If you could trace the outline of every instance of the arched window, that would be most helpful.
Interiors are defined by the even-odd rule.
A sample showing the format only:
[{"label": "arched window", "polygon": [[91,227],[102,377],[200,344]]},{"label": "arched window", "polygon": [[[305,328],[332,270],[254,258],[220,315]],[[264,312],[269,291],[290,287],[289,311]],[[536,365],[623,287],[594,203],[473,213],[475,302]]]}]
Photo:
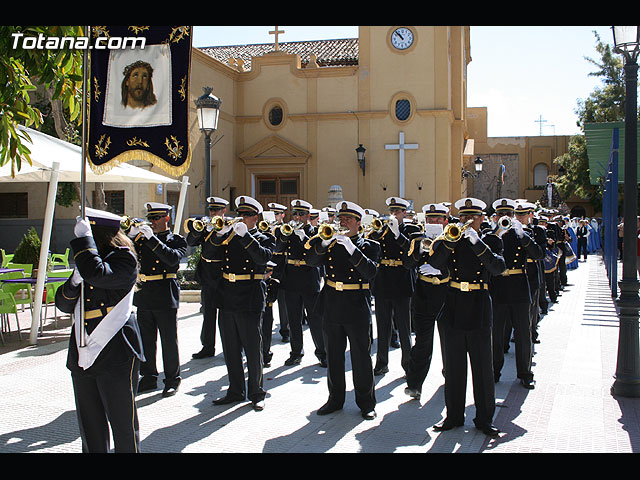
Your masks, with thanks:
[{"label": "arched window", "polygon": [[547,165],[543,163],[534,166],[534,186],[542,186],[546,185],[548,176],[549,170]]}]

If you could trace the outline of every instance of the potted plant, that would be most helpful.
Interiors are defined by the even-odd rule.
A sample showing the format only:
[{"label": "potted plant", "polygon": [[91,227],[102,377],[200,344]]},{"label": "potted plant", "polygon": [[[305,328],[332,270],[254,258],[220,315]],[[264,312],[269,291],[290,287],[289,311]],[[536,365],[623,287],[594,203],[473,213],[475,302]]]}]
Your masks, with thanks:
[{"label": "potted plant", "polygon": [[[14,253],[13,263],[20,264],[29,264],[33,266],[32,275],[33,278],[37,278],[37,271],[39,263],[39,259],[41,246],[42,243],[34,227],[31,227],[27,233],[23,237],[20,243]],[[50,263],[48,260],[47,265],[47,272],[50,268]]]}]

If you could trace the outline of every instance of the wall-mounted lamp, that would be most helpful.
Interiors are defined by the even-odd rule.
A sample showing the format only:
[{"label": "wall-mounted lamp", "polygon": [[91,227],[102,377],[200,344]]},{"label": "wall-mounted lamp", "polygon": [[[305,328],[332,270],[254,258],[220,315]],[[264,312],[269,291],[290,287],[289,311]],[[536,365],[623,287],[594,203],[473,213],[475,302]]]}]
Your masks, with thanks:
[{"label": "wall-mounted lamp", "polygon": [[359,147],[356,148],[357,160],[364,176],[365,176],[365,166],[366,162],[365,155],[366,150],[361,143],[360,145],[359,143]]},{"label": "wall-mounted lamp", "polygon": [[483,166],[483,161],[479,156],[475,159],[474,163],[475,173],[471,173],[473,172],[466,170],[463,166],[462,169],[462,179],[473,177],[473,178],[478,177],[482,170]]}]

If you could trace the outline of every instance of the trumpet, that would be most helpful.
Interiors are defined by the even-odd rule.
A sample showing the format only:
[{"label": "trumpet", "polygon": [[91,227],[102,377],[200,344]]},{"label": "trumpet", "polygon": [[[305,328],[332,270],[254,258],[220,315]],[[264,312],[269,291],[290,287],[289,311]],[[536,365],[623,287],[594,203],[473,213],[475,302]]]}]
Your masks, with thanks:
[{"label": "trumpet", "polygon": [[341,235],[345,234],[349,232],[348,228],[341,227],[338,225],[331,224],[329,223],[325,223],[320,225],[318,229],[318,236],[323,240],[328,240],[332,239],[335,235]]},{"label": "trumpet", "polygon": [[265,232],[270,231],[273,226],[277,225],[277,222],[269,222],[265,220],[261,220],[258,224],[258,229],[263,232]]},{"label": "trumpet", "polygon": [[459,241],[462,236],[464,232],[471,224],[474,220],[468,220],[465,224],[461,225],[457,223],[448,224],[444,229],[442,235],[446,241],[455,242]]},{"label": "trumpet", "polygon": [[305,225],[301,222],[300,222],[292,220],[293,221],[291,221],[280,226],[280,230],[281,234],[288,237],[289,236],[293,234],[294,230],[302,228]]},{"label": "trumpet", "polygon": [[131,227],[139,227],[145,225],[151,225],[151,222],[145,221],[141,219],[136,218],[132,218],[128,216],[124,216],[120,223],[121,229],[127,233]]},{"label": "trumpet", "polygon": [[500,229],[507,230],[512,226],[513,221],[511,217],[505,215],[501,217],[498,221],[498,225]]}]

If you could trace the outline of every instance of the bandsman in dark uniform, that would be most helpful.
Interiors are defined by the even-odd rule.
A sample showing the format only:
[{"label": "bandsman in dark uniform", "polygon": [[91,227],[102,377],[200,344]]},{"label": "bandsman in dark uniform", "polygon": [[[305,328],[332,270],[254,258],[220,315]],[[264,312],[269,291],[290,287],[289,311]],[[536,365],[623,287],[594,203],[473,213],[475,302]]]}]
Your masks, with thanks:
[{"label": "bandsman in dark uniform", "polygon": [[326,415],[343,408],[346,393],[345,370],[345,354],[348,342],[350,351],[356,402],[364,419],[372,419],[376,417],[375,408],[376,402],[373,369],[370,353],[370,332],[372,316],[369,282],[375,277],[380,248],[377,242],[365,238],[359,232],[360,223],[364,210],[354,202],[342,201],[337,204],[338,216],[341,228],[348,230],[330,240],[324,240],[318,236],[310,238],[307,259],[308,264],[325,267],[326,275],[322,298],[324,315],[323,322],[327,352],[329,400],[317,411],[317,415]]},{"label": "bandsman in dark uniform", "polygon": [[[279,283],[282,277],[282,273],[284,269],[284,263],[286,260],[286,256],[285,252],[278,252],[274,250],[272,260],[276,265],[274,268],[275,275],[271,277],[278,280],[277,299],[278,311],[280,323],[279,332],[281,336],[282,342],[286,343],[290,341],[290,337],[288,317],[286,306],[285,293],[284,289],[279,288]],[[271,232],[275,237],[275,230],[284,224],[284,220],[287,208],[286,206],[272,201],[268,206],[275,216],[275,225],[272,225]]]},{"label": "bandsman in dark uniform", "polygon": [[336,212],[337,212],[335,208],[327,206],[322,208],[322,211],[327,213],[327,222],[329,223],[333,223],[335,222]]},{"label": "bandsman in dark uniform", "polygon": [[[234,201],[239,218],[216,233],[214,244],[223,251],[223,275],[218,289],[221,315],[219,323],[224,356],[228,374],[229,387],[224,397],[214,400],[213,404],[220,405],[243,401],[247,396],[256,412],[263,410],[266,393],[263,387],[263,369],[261,321],[265,306],[266,289],[265,274],[268,263],[271,259],[274,246],[272,237],[262,234],[257,227],[258,216],[263,210],[262,205],[250,196],[240,196]],[[246,384],[242,356],[244,350],[248,373],[248,379]]]},{"label": "bandsman in dark uniform", "polygon": [[275,230],[276,240],[275,252],[282,252],[286,254],[280,288],[284,289],[287,313],[289,323],[291,352],[289,357],[285,362],[285,366],[299,365],[304,354],[302,320],[306,310],[310,330],[315,347],[315,354],[322,366],[326,366],[326,355],[322,330],[322,320],[315,308],[321,286],[321,270],[315,266],[308,265],[306,260],[307,254],[305,243],[316,234],[317,230],[309,224],[310,211],[312,207],[310,203],[300,199],[296,199],[291,202],[292,212],[292,220],[298,223],[291,235],[285,235],[280,228]]},{"label": "bandsman in dark uniform", "polygon": [[[56,307],[66,313],[74,313],[74,324],[71,330],[67,360],[67,367],[71,372],[78,421],[82,443],[82,451],[86,453],[108,453],[110,449],[110,425],[116,453],[138,453],[140,441],[137,410],[135,399],[140,361],[144,359],[140,334],[132,303],[138,272],[137,261],[133,243],[120,229],[121,217],[107,212],[86,208],[87,220],[78,217],[74,231],[76,238],[70,241],[76,267],[72,275],[56,292]],[[84,283],[84,320],[80,314],[81,283]],[[81,330],[80,321],[84,321],[85,346],[79,348]]]},{"label": "bandsman in dark uniform", "polygon": [[534,240],[539,247],[541,255],[538,259],[531,258],[527,258],[527,275],[529,282],[531,297],[531,301],[529,311],[531,326],[532,343],[540,343],[538,339],[538,326],[540,318],[540,299],[541,291],[544,285],[543,278],[544,273],[543,268],[543,261],[546,242],[546,234],[545,230],[534,222],[534,212],[537,206],[530,202],[524,201],[518,203],[515,209],[515,218],[522,223],[526,231]]},{"label": "bandsman in dark uniform", "polygon": [[156,389],[158,373],[156,365],[157,339],[159,333],[162,346],[162,356],[164,371],[164,388],[161,396],[166,397],[174,395],[177,391],[181,381],[177,329],[177,313],[179,305],[180,293],[177,277],[180,261],[186,255],[187,245],[185,238],[178,234],[174,234],[168,227],[171,205],[148,201],[147,206],[147,219],[152,225],[132,226],[127,235],[134,239],[139,261],[139,288],[134,297],[134,304],[137,308],[137,315],[140,326],[146,359],[141,365],[140,371],[142,376],[138,389],[139,393]]},{"label": "bandsman in dark uniform", "polygon": [[381,254],[380,263],[374,284],[374,290],[377,332],[377,349],[374,375],[381,375],[388,372],[388,356],[394,324],[397,329],[402,352],[401,365],[405,372],[408,370],[411,348],[410,301],[414,292],[416,274],[414,269],[408,269],[403,266],[403,256],[408,251],[410,239],[421,234],[418,226],[404,221],[406,210],[409,205],[407,200],[397,197],[389,197],[386,201],[390,215],[386,225],[379,231],[370,233],[369,238],[379,242],[381,247]]},{"label": "bandsman in dark uniform", "polygon": [[[422,386],[429,371],[433,353],[434,333],[437,317],[442,307],[448,287],[450,276],[446,268],[442,271],[435,268],[427,263],[430,251],[429,245],[436,239],[426,230],[424,235],[413,239],[404,260],[405,268],[418,268],[418,277],[414,294],[412,298],[412,322],[415,333],[415,342],[411,350],[409,366],[406,377],[407,381],[406,394],[416,399],[420,399]],[[442,202],[423,206],[423,211],[426,225],[440,225],[440,233],[447,223],[449,210]],[[444,352],[443,329],[439,327],[439,335],[443,362],[445,358]]]},{"label": "bandsman in dark uniform", "polygon": [[488,244],[479,237],[478,230],[483,221],[486,204],[480,200],[472,198],[462,198],[455,203],[461,223],[468,226],[462,230],[458,242],[439,238],[432,245],[433,254],[429,258],[429,264],[441,271],[448,271],[451,277],[442,310],[438,319],[438,325],[443,327],[445,344],[445,393],[446,417],[444,421],[433,428],[437,431],[445,431],[464,424],[464,418],[467,383],[467,362],[470,361],[476,412],[474,425],[488,436],[496,436],[500,431],[492,424],[495,411],[495,390],[492,361],[492,302],[488,287],[491,275],[500,275],[505,269],[501,241],[497,236]]},{"label": "bandsman in dark uniform", "polygon": [[195,271],[195,277],[201,287],[201,301],[203,317],[203,322],[200,337],[202,349],[191,356],[195,359],[207,358],[215,356],[216,327],[218,307],[215,293],[221,277],[221,265],[222,259],[217,248],[213,247],[211,240],[215,233],[210,219],[217,216],[224,217],[229,202],[221,197],[207,197],[208,208],[210,216],[200,219],[201,225],[198,229],[194,228],[194,219],[186,219],[184,227],[187,234],[186,239],[188,246],[201,246],[200,258]]},{"label": "bandsman in dark uniform", "polygon": [[[531,368],[532,360],[532,345],[530,309],[532,302],[529,280],[527,273],[527,259],[538,260],[542,258],[543,251],[531,234],[526,231],[523,224],[514,216],[516,201],[506,198],[502,198],[495,201],[492,205],[498,216],[498,225],[493,234],[501,238],[503,246],[503,256],[506,268],[501,275],[492,277],[490,284],[490,291],[493,304],[493,356],[494,382],[499,381],[504,363],[505,330],[507,324],[514,329],[517,377],[525,388],[533,389],[535,385]],[[502,221],[510,222],[510,226],[501,224]]]}]

